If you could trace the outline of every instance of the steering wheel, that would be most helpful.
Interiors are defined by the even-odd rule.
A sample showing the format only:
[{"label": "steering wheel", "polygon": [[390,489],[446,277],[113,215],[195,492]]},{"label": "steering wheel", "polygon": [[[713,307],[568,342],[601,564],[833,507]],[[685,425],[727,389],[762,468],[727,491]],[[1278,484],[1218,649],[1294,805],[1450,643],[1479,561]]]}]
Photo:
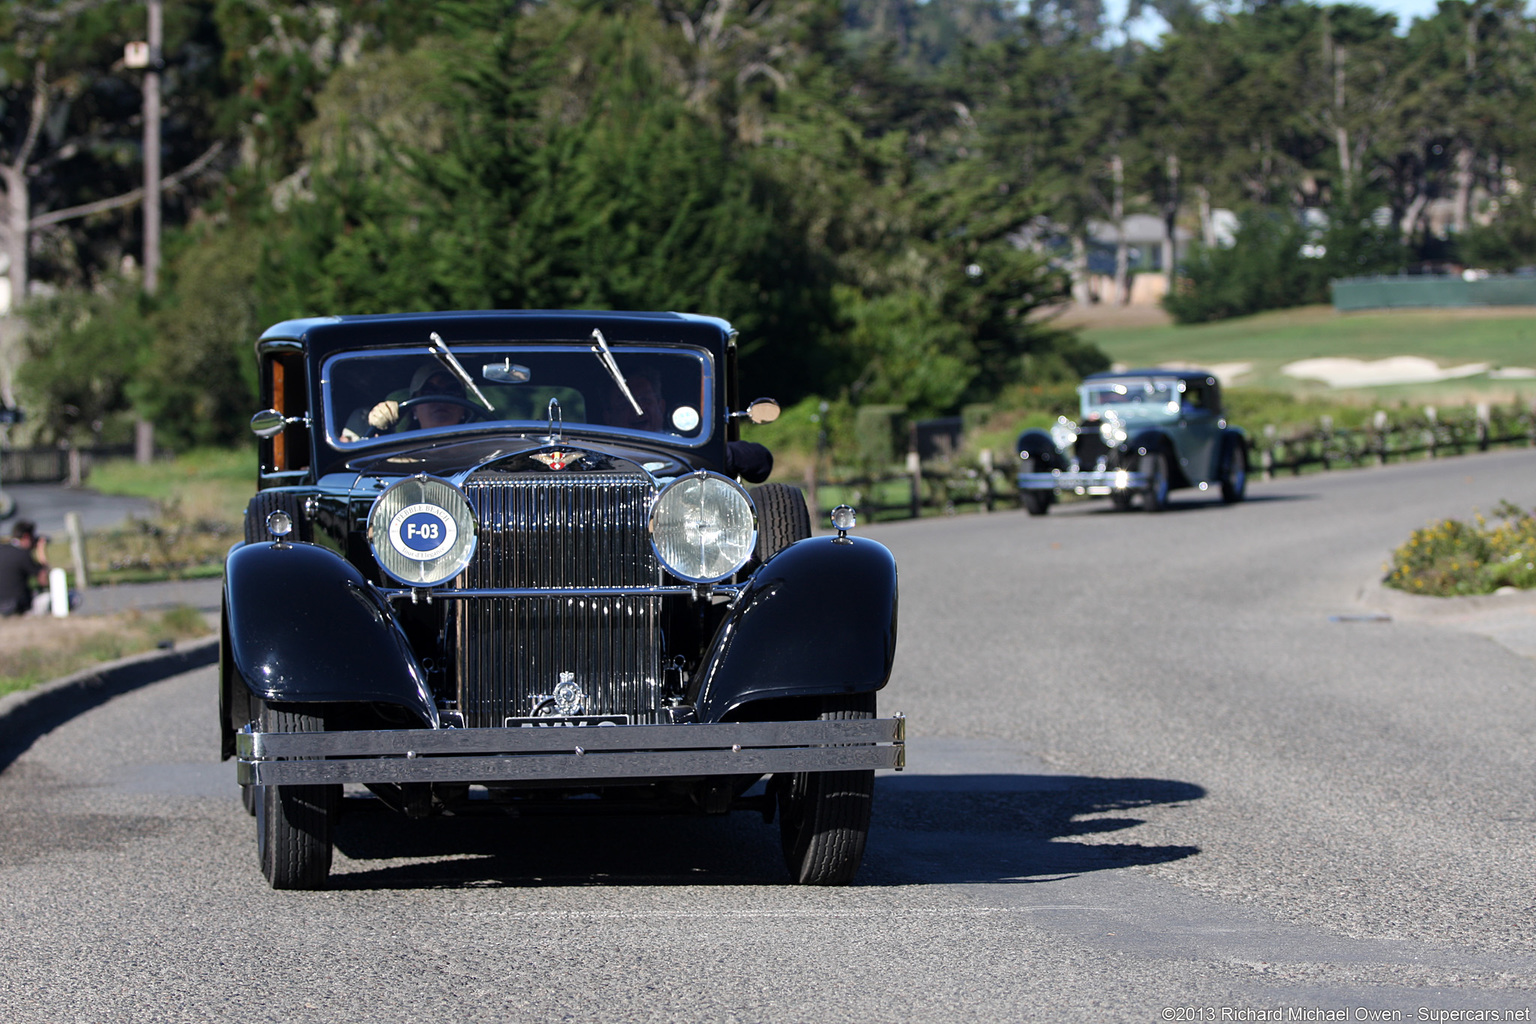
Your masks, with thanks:
[{"label": "steering wheel", "polygon": [[459,406],[472,413],[483,413],[488,412],[482,404],[462,396],[424,394],[409,399],[400,403],[399,408],[402,414],[415,407],[430,404],[447,404]]}]

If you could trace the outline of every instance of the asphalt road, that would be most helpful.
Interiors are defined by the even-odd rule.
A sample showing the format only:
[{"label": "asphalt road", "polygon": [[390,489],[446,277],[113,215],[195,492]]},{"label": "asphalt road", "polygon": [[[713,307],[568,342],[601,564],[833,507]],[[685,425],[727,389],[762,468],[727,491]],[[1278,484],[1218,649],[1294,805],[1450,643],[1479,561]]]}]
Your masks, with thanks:
[{"label": "asphalt road", "polygon": [[1536,1000],[1536,664],[1479,635],[1409,622],[1329,621],[1353,612],[1393,546],[1430,518],[1491,510],[1501,497],[1536,505],[1536,454],[1522,451],[1257,484],[1239,508],[1185,497],[1159,517],[1083,503],[1035,520],[1015,512],[867,528],[900,559],[903,625],[896,674],[881,706],[911,716],[910,769],[880,778],[871,847],[857,886],[823,891],[784,886],[774,832],[753,818],[406,821],[360,808],[342,820],[333,891],[277,894],[265,888],[229,766],[215,762],[212,671],[183,675],[91,709],[40,738],[0,775],[0,1021],[1102,1021],[1306,1019],[1453,1019],[1446,1010],[1508,1009],[1526,1021]]}]

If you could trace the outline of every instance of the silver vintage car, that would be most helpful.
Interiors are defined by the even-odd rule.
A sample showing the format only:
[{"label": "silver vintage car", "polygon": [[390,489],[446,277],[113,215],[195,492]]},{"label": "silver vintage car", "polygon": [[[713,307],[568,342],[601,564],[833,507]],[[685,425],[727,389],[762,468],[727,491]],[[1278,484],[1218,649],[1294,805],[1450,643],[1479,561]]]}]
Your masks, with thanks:
[{"label": "silver vintage car", "polygon": [[1048,430],[1032,429],[1022,432],[1015,445],[1023,464],[1017,480],[1025,509],[1032,515],[1044,515],[1061,492],[1110,497],[1117,508],[1128,509],[1138,495],[1145,510],[1159,512],[1167,506],[1169,492],[1176,488],[1219,489],[1222,500],[1231,503],[1244,499],[1248,466],[1247,434],[1224,419],[1218,379],[1203,371],[1144,369],[1089,375],[1079,388],[1080,417],[1077,423],[1063,416]]}]

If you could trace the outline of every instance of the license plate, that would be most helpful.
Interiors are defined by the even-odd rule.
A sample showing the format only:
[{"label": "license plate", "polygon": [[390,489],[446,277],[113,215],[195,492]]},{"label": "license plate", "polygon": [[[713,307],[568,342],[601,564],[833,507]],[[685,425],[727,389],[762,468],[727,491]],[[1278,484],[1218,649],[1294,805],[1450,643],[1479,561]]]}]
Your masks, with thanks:
[{"label": "license plate", "polygon": [[550,716],[532,717],[509,717],[504,720],[504,726],[508,728],[572,728],[629,725],[629,715],[598,715],[563,717]]}]

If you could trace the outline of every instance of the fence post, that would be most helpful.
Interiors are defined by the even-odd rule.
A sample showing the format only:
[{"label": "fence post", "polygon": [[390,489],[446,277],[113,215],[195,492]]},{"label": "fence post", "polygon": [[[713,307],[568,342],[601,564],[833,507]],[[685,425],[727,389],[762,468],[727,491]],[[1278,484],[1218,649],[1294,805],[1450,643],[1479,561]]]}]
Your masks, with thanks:
[{"label": "fence post", "polygon": [[1388,415],[1384,410],[1377,410],[1373,416],[1373,425],[1376,442],[1376,451],[1378,464],[1386,464],[1388,457],[1388,444],[1387,437]]},{"label": "fence post", "polygon": [[1321,436],[1320,453],[1320,458],[1322,466],[1325,471],[1331,470],[1331,461],[1330,450],[1332,442],[1333,420],[1332,415],[1321,415],[1320,420],[1320,432]]},{"label": "fence post", "polygon": [[1263,429],[1265,444],[1260,460],[1263,480],[1268,481],[1273,479],[1275,464],[1275,447],[1276,427],[1272,424],[1267,424]]},{"label": "fence post", "polygon": [[921,465],[918,453],[915,449],[908,452],[906,458],[906,468],[910,481],[910,518],[918,519],[921,515]]},{"label": "fence post", "polygon": [[86,556],[85,539],[80,514],[74,510],[65,514],[66,530],[69,540],[72,563],[75,575],[77,589],[83,592],[88,588],[89,584],[86,566]]},{"label": "fence post", "polygon": [[1427,446],[1429,458],[1433,459],[1437,457],[1438,436],[1437,423],[1437,408],[1432,405],[1424,406],[1424,413],[1429,426],[1427,432]]},{"label": "fence post", "polygon": [[994,510],[994,493],[992,483],[992,477],[994,470],[993,454],[991,449],[983,449],[980,454],[983,494],[983,510],[989,513]]},{"label": "fence post", "polygon": [[812,460],[807,466],[805,472],[805,490],[808,512],[813,531],[820,523],[821,516],[818,493],[818,476],[816,460]]},{"label": "fence post", "polygon": [[1476,422],[1478,451],[1487,451],[1489,447],[1489,441],[1491,430],[1491,408],[1488,402],[1477,402],[1476,407]]},{"label": "fence post", "polygon": [[66,486],[72,488],[82,487],[82,456],[78,447],[70,446],[67,451],[67,475]]},{"label": "fence post", "polygon": [[140,465],[148,465],[153,462],[154,452],[154,428],[152,423],[142,419],[135,421],[135,462]]}]

